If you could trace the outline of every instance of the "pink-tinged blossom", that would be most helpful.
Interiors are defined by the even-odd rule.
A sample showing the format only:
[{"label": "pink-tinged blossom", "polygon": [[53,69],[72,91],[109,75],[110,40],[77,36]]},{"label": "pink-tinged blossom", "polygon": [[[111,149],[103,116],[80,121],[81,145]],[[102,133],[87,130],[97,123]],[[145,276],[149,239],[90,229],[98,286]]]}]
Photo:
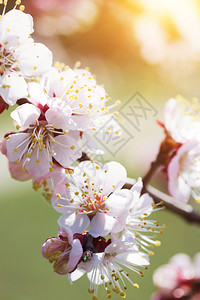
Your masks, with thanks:
[{"label": "pink-tinged blossom", "polygon": [[65,226],[70,227],[73,233],[81,233],[89,227],[89,232],[93,237],[104,236],[108,234],[113,230],[118,232],[122,230],[124,226],[124,220],[121,220],[121,224],[119,224],[117,218],[123,214],[125,220],[126,216],[126,212],[129,208],[132,198],[132,191],[125,189],[121,189],[126,181],[126,170],[122,165],[116,162],[110,162],[105,165],[102,168],[98,165],[89,161],[86,161],[79,164],[79,166],[74,169],[74,173],[72,175],[68,175],[66,186],[57,186],[52,200],[52,204],[55,209],[62,214],[58,221],[59,226]]},{"label": "pink-tinged blossom", "polygon": [[200,141],[200,133],[199,110],[200,102],[195,98],[189,101],[180,96],[170,99],[165,103],[164,114],[164,125],[169,135],[177,142],[182,144],[188,141],[192,140],[196,140]]},{"label": "pink-tinged blossom", "polygon": [[[98,151],[98,147],[93,140],[85,131],[98,135],[100,140],[104,136],[109,136],[109,139],[113,139],[119,137],[122,131],[121,127],[117,121],[118,116],[118,112],[111,113],[108,111],[121,103],[118,101],[113,105],[106,105],[110,99],[106,93],[104,87],[98,85],[94,77],[90,72],[82,69],[73,69],[66,67],[63,69],[59,69],[52,67],[49,72],[43,75],[39,83],[33,82],[29,83],[28,87],[30,96],[29,101],[36,105],[43,104],[41,105],[47,104],[49,108],[48,115],[49,120],[52,120],[57,128],[62,128],[65,130],[77,130],[83,132],[82,136],[83,140],[83,145],[92,152]],[[54,117],[56,111],[59,117],[55,118]]]},{"label": "pink-tinged blossom", "polygon": [[14,105],[19,98],[25,97],[28,95],[27,86],[25,79],[28,76],[37,76],[41,75],[49,70],[52,64],[52,53],[47,47],[39,43],[34,43],[33,39],[29,37],[33,32],[33,21],[30,15],[16,9],[11,10],[3,15],[0,20],[0,73],[1,77],[0,84],[0,95],[7,104]]},{"label": "pink-tinged blossom", "polygon": [[168,188],[171,195],[176,199],[184,202],[188,202],[191,194],[197,202],[200,203],[200,145],[198,145],[197,141],[191,141],[187,142],[180,147],[176,154],[169,163],[167,171],[168,173]]},{"label": "pink-tinged blossom", "polygon": [[[140,177],[136,182],[131,189],[132,193],[132,200],[130,208],[126,215],[126,219],[121,221],[121,215],[118,219],[118,223],[124,222],[124,228],[121,234],[123,238],[131,237],[131,236],[135,238],[137,246],[140,250],[147,252],[150,255],[155,255],[152,251],[152,247],[156,246],[160,246],[160,241],[154,239],[158,233],[162,232],[163,227],[158,225],[158,221],[146,219],[153,212],[161,209],[154,203],[153,198],[146,193],[141,195],[141,193],[143,186],[142,180]],[[112,238],[117,238],[118,234],[114,234]]]},{"label": "pink-tinged blossom", "polygon": [[57,234],[58,237],[54,237],[48,238],[42,247],[42,255],[49,260],[50,263],[53,263],[54,271],[61,275],[63,275],[73,271],[76,267],[78,263],[82,256],[83,252],[82,246],[79,240],[78,239],[74,239],[73,235],[70,229],[68,228],[60,228]]},{"label": "pink-tinged blossom", "polygon": [[97,253],[93,253],[92,259],[88,262],[81,262],[75,271],[68,275],[70,282],[72,282],[78,279],[87,272],[87,275],[90,282],[89,292],[94,294],[93,299],[98,299],[97,293],[99,284],[103,284],[106,290],[108,296],[111,298],[111,290],[115,292],[124,298],[127,296],[125,292],[127,289],[126,282],[130,282],[135,288],[139,288],[138,284],[134,283],[133,282],[130,277],[126,270],[130,270],[135,272],[142,276],[143,276],[143,272],[138,268],[149,265],[148,256],[138,251],[135,246],[136,244],[134,238],[130,237],[125,240],[119,239],[115,241],[110,244],[105,248],[104,252]]},{"label": "pink-tinged blossom", "polygon": [[161,300],[165,300],[186,299],[192,299],[197,300],[200,293],[200,287],[199,283],[200,277],[200,253],[196,254],[193,262],[188,255],[181,253],[176,255],[171,258],[168,264],[160,266],[155,272],[153,276],[153,280],[158,292],[153,296],[152,300],[160,299]]},{"label": "pink-tinged blossom", "polygon": [[46,199],[46,200],[50,201],[52,197],[56,186],[65,182],[66,172],[69,172],[68,169],[64,169],[64,168],[58,165],[54,165],[53,172],[51,172],[44,176],[39,178],[33,178],[33,189],[37,191],[38,189],[42,188],[42,194]]},{"label": "pink-tinged blossom", "polygon": [[166,139],[163,143],[166,153],[163,153],[163,158],[165,155],[165,165],[168,177],[168,188],[171,195],[176,199],[185,202],[189,201],[190,195],[192,195],[198,203],[200,200],[200,178],[199,174],[200,168],[200,132],[199,111],[200,103],[196,98],[189,101],[179,96],[176,99],[172,98],[166,103],[164,111],[164,126],[166,135]]},{"label": "pink-tinged blossom", "polygon": [[[15,163],[9,162],[9,170],[12,178],[13,178],[20,181],[24,181],[28,180],[32,178],[32,175],[28,172],[25,169],[24,172],[21,172],[21,170],[23,162],[22,161],[17,164]],[[5,138],[0,141],[0,151],[3,153],[1,154],[7,155],[6,142],[6,138]]]},{"label": "pink-tinged blossom", "polygon": [[[72,164],[78,158],[81,156],[81,152],[77,143],[79,136],[78,132],[66,132],[61,128],[56,128],[55,125],[49,122],[47,112],[42,111],[38,108],[31,104],[23,104],[14,110],[11,114],[12,118],[17,122],[17,126],[21,126],[27,129],[16,133],[11,133],[6,138],[6,155],[9,161],[17,164],[23,162],[22,165],[21,172],[25,169],[35,177],[41,177],[53,171],[53,164],[56,162],[65,168]],[[55,119],[57,116],[55,113]]]}]

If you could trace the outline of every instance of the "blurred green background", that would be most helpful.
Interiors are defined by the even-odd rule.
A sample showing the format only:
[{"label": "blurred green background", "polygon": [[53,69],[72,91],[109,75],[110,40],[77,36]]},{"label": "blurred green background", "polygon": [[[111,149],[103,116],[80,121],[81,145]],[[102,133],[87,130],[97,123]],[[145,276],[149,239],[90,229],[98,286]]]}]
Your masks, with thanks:
[{"label": "blurred green background", "polygon": [[[127,168],[128,176],[133,177],[143,176],[148,169],[151,161],[155,158],[163,133],[156,123],[157,119],[162,120],[162,112],[165,102],[171,97],[181,94],[186,98],[199,97],[200,65],[200,1],[190,0],[137,1],[131,0],[91,0],[33,1],[29,0],[22,3],[27,7],[25,11],[30,13],[34,16],[35,30],[34,37],[36,42],[42,42],[50,48],[54,55],[54,59],[65,63],[71,67],[78,61],[82,61],[82,67],[89,67],[92,73],[96,73],[98,83],[104,83],[107,91],[114,101],[119,99],[124,103],[138,90],[158,112],[157,117],[149,116],[141,122],[140,132],[136,132],[126,119],[124,125],[134,136],[114,157],[107,152],[104,160],[115,160],[120,162]],[[40,193],[31,190],[31,182],[21,183],[10,178],[6,159],[1,154],[0,159],[1,170],[0,177],[1,186],[0,215],[1,243],[0,248],[0,300],[28,300],[81,299],[89,299],[87,278],[84,277],[70,286],[66,276],[60,276],[52,271],[52,266],[41,256],[41,247],[48,236],[55,236],[58,228],[57,223],[58,214],[45,202]],[[153,271],[160,265],[168,262],[169,258],[179,252],[184,252],[192,256],[200,249],[200,231],[197,226],[186,223],[179,217],[167,211],[162,211],[154,214],[153,219],[159,219],[161,224],[165,223],[167,227],[161,239],[162,244],[160,248],[155,249],[155,256],[151,258],[151,264],[149,270],[145,272],[144,278],[139,278],[135,273],[130,277],[141,286],[139,290],[129,287],[127,293],[127,299],[148,300],[154,289],[152,281]],[[6,132],[15,129],[9,116],[11,109],[0,116],[1,139]],[[156,176],[153,181],[154,185],[166,189],[165,176]],[[99,299],[106,299],[104,288],[99,288]],[[113,295],[113,300],[119,297]],[[12,7],[12,0],[8,3]]]}]

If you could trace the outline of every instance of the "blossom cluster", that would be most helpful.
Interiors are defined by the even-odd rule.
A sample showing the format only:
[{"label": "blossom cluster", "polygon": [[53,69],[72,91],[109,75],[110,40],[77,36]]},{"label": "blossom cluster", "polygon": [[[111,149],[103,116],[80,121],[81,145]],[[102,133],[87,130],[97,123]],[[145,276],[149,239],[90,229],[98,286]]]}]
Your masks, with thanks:
[{"label": "blossom cluster", "polygon": [[158,233],[162,233],[162,228],[157,221],[146,219],[152,212],[161,209],[154,202],[150,195],[144,192],[141,177],[137,180],[131,189],[123,188],[126,182],[127,176],[125,168],[117,162],[110,162],[102,166],[92,160],[81,161],[83,156],[83,148],[90,154],[102,155],[103,151],[97,144],[92,136],[93,131],[101,140],[106,133],[112,140],[121,135],[120,121],[114,121],[119,115],[118,111],[111,112],[112,109],[119,105],[119,101],[109,105],[107,104],[111,99],[107,94],[104,87],[98,84],[94,76],[86,69],[80,69],[77,63],[73,69],[60,62],[52,66],[52,52],[42,44],[35,43],[31,36],[33,32],[33,21],[31,16],[23,12],[24,6],[17,0],[14,9],[6,13],[7,1],[4,1],[4,7],[0,22],[0,114],[9,106],[18,105],[11,113],[17,132],[11,132],[6,134],[0,144],[0,151],[8,158],[11,177],[21,181],[32,179],[34,190],[42,186],[44,196],[51,201],[53,208],[61,214],[58,220],[59,229],[57,237],[48,238],[42,247],[42,255],[53,264],[54,271],[61,275],[68,274],[68,278],[71,283],[86,273],[90,282],[89,292],[93,294],[93,299],[97,299],[98,285],[103,284],[107,293],[108,298],[111,298],[111,290],[125,298],[126,282],[130,282],[135,288],[139,287],[129,276],[128,269],[143,276],[142,268],[146,269],[149,264],[149,256],[155,255],[151,248],[160,245],[160,241],[156,240]]},{"label": "blossom cluster", "polygon": [[103,284],[107,292],[108,298],[111,298],[111,290],[125,298],[127,286],[126,281],[131,283],[135,288],[139,288],[138,284],[133,282],[126,269],[132,270],[143,277],[143,272],[141,268],[147,269],[149,262],[149,256],[155,255],[152,249],[155,246],[160,246],[160,241],[156,240],[157,234],[162,232],[162,226],[159,226],[158,222],[146,219],[152,212],[160,208],[155,205],[152,198],[146,193],[141,195],[143,186],[141,178],[137,180],[130,190],[122,188],[126,182],[127,176],[125,168],[120,164],[116,162],[110,162],[101,167],[97,163],[89,161],[83,161],[72,172],[68,172],[63,180],[56,186],[52,200],[52,205],[61,215],[58,220],[59,227],[58,236],[47,239],[42,248],[42,252],[43,256],[53,263],[54,270],[59,274],[68,274],[69,281],[72,282],[78,279],[86,272],[90,283],[89,292],[93,294],[93,299],[98,299],[97,293],[99,284]]},{"label": "blossom cluster", "polygon": [[[164,129],[165,137],[156,160],[143,180],[139,177],[131,187],[127,188],[127,171],[119,162],[111,161],[102,166],[90,156],[105,154],[96,140],[104,141],[105,134],[111,139],[117,139],[122,133],[119,112],[114,109],[121,104],[119,100],[112,104],[104,86],[98,84],[95,75],[91,74],[88,68],[81,69],[78,62],[73,69],[63,63],[52,64],[53,59],[51,51],[41,43],[35,43],[31,35],[33,31],[33,21],[31,15],[24,13],[24,6],[17,0],[14,8],[6,13],[7,1],[4,1],[4,6],[0,21],[0,114],[10,106],[14,106],[11,116],[17,131],[6,133],[0,144],[0,150],[8,159],[11,176],[19,181],[32,180],[34,190],[42,188],[44,196],[60,215],[58,219],[59,230],[56,237],[49,237],[42,247],[42,255],[52,263],[55,272],[61,275],[67,275],[70,284],[86,273],[89,280],[89,292],[94,300],[98,299],[98,286],[103,285],[109,299],[113,291],[125,299],[128,282],[136,288],[140,287],[127,272],[132,271],[143,277],[143,269],[147,269],[150,262],[149,257],[154,255],[153,248],[161,245],[157,237],[164,232],[158,221],[148,219],[151,213],[161,209],[162,203],[157,200],[155,205],[152,195],[148,193],[148,179],[156,168],[162,166],[162,170],[167,174],[169,192],[176,200],[187,202],[191,195],[200,203],[200,126],[199,117],[200,105],[197,99],[188,101],[180,97],[170,99],[166,104],[164,110],[164,123],[159,123]],[[173,289],[177,287],[179,280],[172,273]]]},{"label": "blossom cluster", "polygon": [[164,126],[166,138],[161,147],[162,156],[164,153],[165,159],[161,162],[165,165],[168,178],[168,190],[174,198],[180,201],[187,202],[191,196],[195,199],[197,203],[200,203],[200,130],[199,113],[200,103],[198,99],[194,98],[190,101],[187,100],[180,96],[175,97],[177,98],[171,98],[166,104],[164,110]]}]

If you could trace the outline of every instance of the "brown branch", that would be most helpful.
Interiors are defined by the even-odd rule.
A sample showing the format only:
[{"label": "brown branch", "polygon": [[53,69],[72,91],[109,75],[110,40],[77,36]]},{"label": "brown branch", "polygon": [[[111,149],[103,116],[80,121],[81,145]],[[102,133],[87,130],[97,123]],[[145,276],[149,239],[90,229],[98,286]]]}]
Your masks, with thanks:
[{"label": "brown branch", "polygon": [[[200,225],[200,214],[195,211],[192,206],[183,202],[179,201],[178,201],[172,197],[164,193],[149,185],[144,189],[146,190],[142,192],[148,192],[150,196],[152,196],[153,199],[155,203],[159,203],[162,201],[164,206],[169,210],[178,215],[182,217],[187,221],[191,223],[195,223]],[[130,189],[135,182],[133,179],[128,178],[128,182],[123,186],[123,188]]]},{"label": "brown branch", "polygon": [[146,187],[148,184],[151,178],[154,174],[160,165],[159,161],[156,159],[155,161],[151,163],[151,166],[149,170],[145,176],[144,176],[142,180],[143,182],[143,191],[141,192],[144,192]]},{"label": "brown branch", "polygon": [[88,155],[84,152],[82,152],[82,156],[77,160],[80,162],[88,160],[91,160]]},{"label": "brown branch", "polygon": [[[150,170],[144,178],[143,181],[144,189],[143,187],[142,193],[148,192],[149,194],[153,199],[155,203],[158,203],[163,202],[163,206],[164,206],[169,210],[174,213],[180,216],[190,223],[195,223],[200,225],[200,214],[194,210],[192,206],[183,202],[179,201],[168,195],[158,190],[150,185],[147,185],[151,177],[158,167],[159,165],[156,161],[152,163]],[[129,178],[128,179],[127,183],[122,187],[127,189],[131,189],[131,188],[135,182],[133,179]],[[83,151],[82,156],[79,160],[81,162],[86,160],[90,160],[89,156],[84,152]],[[146,185],[144,185],[144,181],[145,183]]]},{"label": "brown branch", "polygon": [[17,100],[16,104],[20,105],[19,106],[27,103],[32,104],[27,100],[29,99],[23,98],[19,98],[21,99]]}]

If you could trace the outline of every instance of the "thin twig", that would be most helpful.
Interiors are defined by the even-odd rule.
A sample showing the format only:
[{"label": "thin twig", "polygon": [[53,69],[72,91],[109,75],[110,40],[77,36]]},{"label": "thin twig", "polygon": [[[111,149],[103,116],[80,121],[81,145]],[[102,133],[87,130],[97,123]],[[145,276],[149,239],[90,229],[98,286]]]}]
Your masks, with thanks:
[{"label": "thin twig", "polygon": [[141,192],[144,192],[146,187],[150,181],[150,180],[156,171],[159,167],[160,165],[157,159],[155,161],[151,163],[151,166],[149,170],[145,176],[144,176],[142,180],[143,182],[143,191]]},{"label": "thin twig", "polygon": [[27,103],[30,104],[32,103],[27,100],[29,99],[23,98],[19,98],[21,99],[17,100],[16,104],[20,105],[19,106]]},{"label": "thin twig", "polygon": [[84,152],[82,152],[82,156],[77,160],[80,162],[88,160],[91,160],[88,155]]},{"label": "thin twig", "polygon": [[[182,217],[187,221],[191,223],[193,223],[200,224],[200,214],[195,211],[192,206],[183,202],[179,201],[178,201],[172,197],[158,190],[150,185],[148,185],[145,190],[147,192],[151,195],[155,203],[159,203],[162,201],[164,206],[169,210],[178,215]],[[123,186],[123,188],[130,189],[135,182],[132,178],[128,178],[128,182]]]}]

